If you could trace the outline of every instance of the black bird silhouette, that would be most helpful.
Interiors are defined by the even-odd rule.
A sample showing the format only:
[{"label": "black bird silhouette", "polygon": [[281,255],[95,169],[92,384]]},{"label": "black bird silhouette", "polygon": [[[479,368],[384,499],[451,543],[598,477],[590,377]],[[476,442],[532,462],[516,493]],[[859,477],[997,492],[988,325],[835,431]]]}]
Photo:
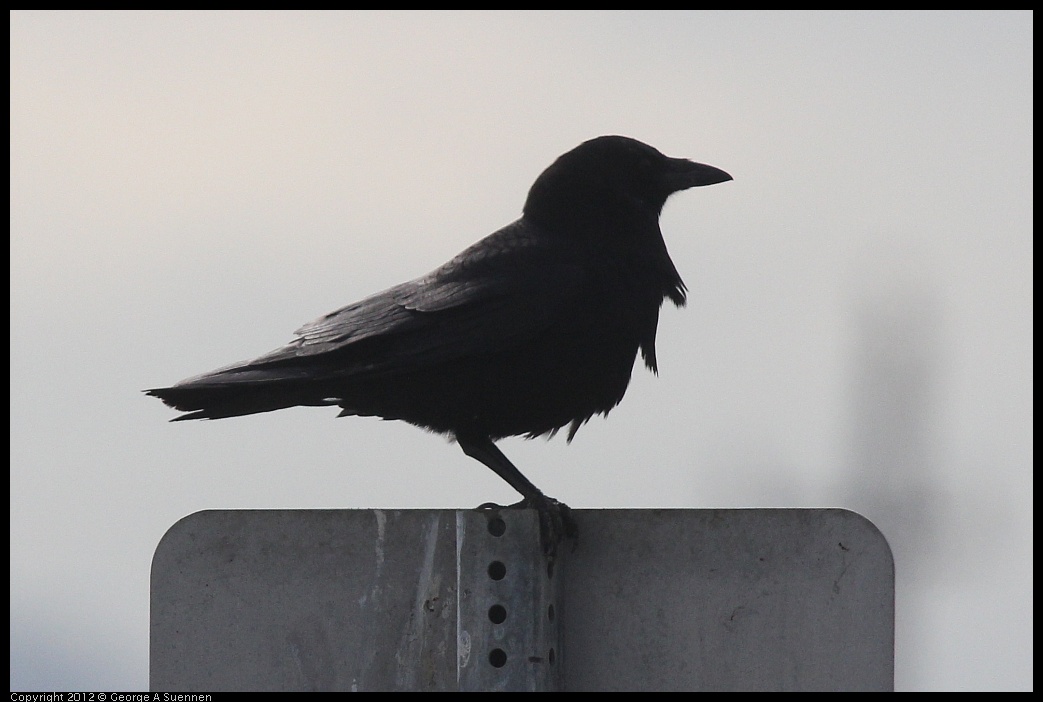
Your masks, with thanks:
[{"label": "black bird silhouette", "polygon": [[173,420],[214,419],[271,411],[294,406],[340,406],[340,414],[398,419],[454,438],[465,453],[487,465],[525,498],[517,505],[539,509],[544,548],[551,554],[562,536],[576,534],[567,506],[546,496],[521,473],[493,443],[502,437],[551,435],[568,424],[568,441],[593,414],[607,414],[623,398],[639,350],[647,367],[656,373],[655,338],[660,306],[667,297],[678,306],[685,305],[686,289],[668,254],[659,225],[660,211],[672,192],[728,181],[732,176],[714,167],[667,156],[645,144],[623,136],[604,136],[587,141],[558,158],[531,186],[521,218],[478,242],[432,273],[349,305],[300,328],[294,341],[261,357],[185,380],[171,387],[144,391],[186,414]]}]

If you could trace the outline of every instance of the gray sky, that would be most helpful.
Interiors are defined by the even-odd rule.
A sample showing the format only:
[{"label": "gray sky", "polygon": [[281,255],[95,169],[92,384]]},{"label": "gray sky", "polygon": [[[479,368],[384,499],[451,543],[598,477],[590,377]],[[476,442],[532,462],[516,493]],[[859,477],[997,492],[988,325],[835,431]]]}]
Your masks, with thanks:
[{"label": "gray sky", "polygon": [[98,13],[17,11],[11,21],[11,689],[146,689],[148,682],[148,583],[151,554],[164,531],[182,516],[206,508],[450,508],[514,499],[510,487],[441,438],[400,423],[334,418],[334,410],[301,409],[220,422],[168,424],[173,412],[139,392],[281,346],[302,322],[427,271],[516,217],[533,178],[559,154],[599,134],[623,134],[731,172],[735,182],[675,195],[661,217],[667,245],[691,293],[687,309],[663,308],[658,339],[659,378],[638,368],[622,406],[582,428],[574,442],[510,439],[500,446],[538,486],[575,507],[848,507],[873,519],[890,539],[899,566],[897,680],[900,689],[1032,689],[1032,13],[408,13]]}]

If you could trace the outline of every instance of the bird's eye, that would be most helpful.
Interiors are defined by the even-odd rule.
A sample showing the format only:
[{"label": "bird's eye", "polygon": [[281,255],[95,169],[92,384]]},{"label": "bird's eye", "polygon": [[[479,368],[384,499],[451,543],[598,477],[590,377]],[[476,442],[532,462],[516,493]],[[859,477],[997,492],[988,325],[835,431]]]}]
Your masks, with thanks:
[{"label": "bird's eye", "polygon": [[643,182],[647,181],[652,178],[655,172],[655,166],[651,158],[646,155],[641,155],[636,164],[635,173],[638,181]]}]

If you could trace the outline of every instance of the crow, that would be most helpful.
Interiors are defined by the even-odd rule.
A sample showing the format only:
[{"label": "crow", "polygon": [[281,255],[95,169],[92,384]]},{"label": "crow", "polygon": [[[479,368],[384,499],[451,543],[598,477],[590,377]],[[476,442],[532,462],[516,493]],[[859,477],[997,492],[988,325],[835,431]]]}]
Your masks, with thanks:
[{"label": "crow", "polygon": [[657,374],[655,340],[660,306],[667,298],[679,307],[686,303],[686,289],[666,249],[658,218],[667,199],[673,192],[732,180],[729,174],[712,166],[665,156],[653,147],[624,136],[603,136],[586,141],[558,158],[533,182],[519,219],[481,240],[433,272],[334,311],[298,329],[294,341],[263,356],[146,392],[185,414],[174,420],[226,418],[299,406],[338,406],[342,415],[374,416],[403,421],[453,438],[467,455],[489,467],[524,497],[516,506],[538,509],[544,550],[550,554],[563,536],[575,536],[576,528],[566,505],[546,496],[508,460],[493,442],[505,437],[553,435],[568,424],[567,441],[595,414],[605,415],[623,399],[639,351],[648,369]]}]

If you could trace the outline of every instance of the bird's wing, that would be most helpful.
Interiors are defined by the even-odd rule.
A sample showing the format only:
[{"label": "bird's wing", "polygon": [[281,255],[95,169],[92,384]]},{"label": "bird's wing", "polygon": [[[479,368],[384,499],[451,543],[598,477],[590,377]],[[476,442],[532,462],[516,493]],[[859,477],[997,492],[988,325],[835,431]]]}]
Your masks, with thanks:
[{"label": "bird's wing", "polygon": [[488,354],[535,336],[559,319],[586,287],[588,273],[575,256],[518,222],[481,241],[429,275],[389,289],[328,314],[298,329],[295,341],[253,361],[225,371],[272,366],[321,366],[339,376],[414,370],[452,360]]}]

